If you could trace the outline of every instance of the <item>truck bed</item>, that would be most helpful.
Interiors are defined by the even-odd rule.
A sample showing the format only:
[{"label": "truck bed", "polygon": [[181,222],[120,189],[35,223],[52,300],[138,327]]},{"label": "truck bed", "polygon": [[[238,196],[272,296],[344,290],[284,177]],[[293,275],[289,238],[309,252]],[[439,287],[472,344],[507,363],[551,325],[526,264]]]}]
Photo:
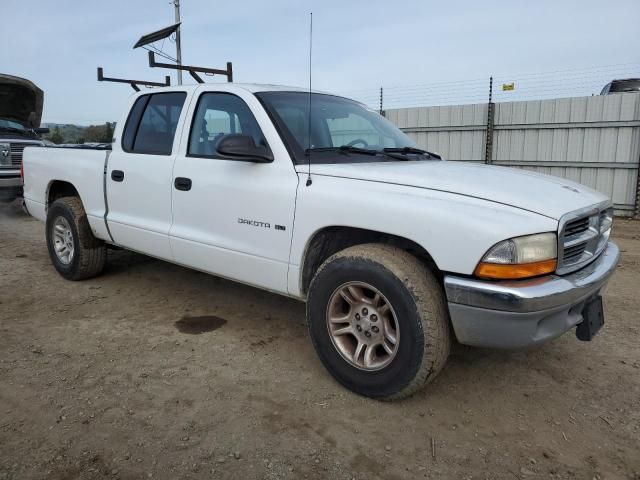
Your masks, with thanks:
[{"label": "truck bed", "polygon": [[46,207],[51,186],[56,182],[67,182],[75,187],[83,201],[84,207],[94,234],[97,238],[107,239],[108,235],[104,221],[104,216],[106,211],[105,198],[104,171],[110,151],[103,148],[74,148],[56,147],[40,148],[25,148],[23,158],[24,180],[24,195],[25,205],[31,215],[46,222]]}]

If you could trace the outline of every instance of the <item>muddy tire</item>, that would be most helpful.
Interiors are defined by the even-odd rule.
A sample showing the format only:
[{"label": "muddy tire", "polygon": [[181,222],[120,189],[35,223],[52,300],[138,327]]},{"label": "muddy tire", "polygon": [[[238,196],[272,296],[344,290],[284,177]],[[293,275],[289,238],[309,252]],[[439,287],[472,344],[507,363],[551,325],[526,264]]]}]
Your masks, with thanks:
[{"label": "muddy tire", "polygon": [[50,257],[55,268],[64,278],[75,281],[90,278],[100,274],[104,267],[106,260],[106,247],[104,242],[94,237],[81,201],[78,197],[63,197],[54,201],[48,209],[46,225],[46,240]]},{"label": "muddy tire", "polygon": [[433,273],[421,262],[409,253],[394,247],[378,244],[366,244],[348,248],[332,256],[324,262],[312,280],[307,301],[307,315],[310,334],[314,346],[324,366],[342,385],[359,394],[378,399],[391,400],[409,396],[434,379],[444,366],[449,355],[451,339],[447,309],[442,288]]}]

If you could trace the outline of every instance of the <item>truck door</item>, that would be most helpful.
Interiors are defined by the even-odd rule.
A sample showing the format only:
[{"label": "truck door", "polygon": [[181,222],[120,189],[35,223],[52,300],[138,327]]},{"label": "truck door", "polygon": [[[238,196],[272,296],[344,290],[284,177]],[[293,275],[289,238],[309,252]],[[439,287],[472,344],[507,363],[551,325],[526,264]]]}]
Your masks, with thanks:
[{"label": "truck door", "polygon": [[114,149],[109,159],[106,173],[107,219],[110,232],[116,244],[160,258],[172,260],[168,236],[171,220],[172,171],[179,138],[175,133],[183,112],[186,95],[184,91],[174,91],[139,96],[134,102],[121,135],[114,143]]},{"label": "truck door", "polygon": [[[174,167],[173,204],[173,224],[170,231],[171,246],[176,261],[197,269],[283,293],[287,293],[287,274],[298,178],[285,147],[263,108],[252,94],[238,89],[237,93],[204,91],[190,107],[191,126],[183,131],[184,138]],[[270,163],[256,163],[243,158],[228,160],[217,154],[216,145],[223,137],[231,134],[251,135],[255,144],[267,146],[275,159]]]}]

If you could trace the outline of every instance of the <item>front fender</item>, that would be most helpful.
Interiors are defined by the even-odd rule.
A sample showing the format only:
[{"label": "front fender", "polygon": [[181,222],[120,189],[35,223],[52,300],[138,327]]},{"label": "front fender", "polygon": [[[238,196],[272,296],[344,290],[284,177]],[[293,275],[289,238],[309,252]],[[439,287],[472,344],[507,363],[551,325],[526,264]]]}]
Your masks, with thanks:
[{"label": "front fender", "polygon": [[441,271],[468,275],[472,274],[478,262],[490,247],[502,240],[517,236],[557,230],[557,221],[539,214],[510,206],[463,195],[393,184],[318,175],[314,175],[312,186],[306,187],[303,182],[298,190],[295,221],[290,259],[289,290],[292,295],[300,295],[300,269],[309,243],[317,231],[330,226],[342,226],[360,228],[402,237],[419,245],[427,251]]}]

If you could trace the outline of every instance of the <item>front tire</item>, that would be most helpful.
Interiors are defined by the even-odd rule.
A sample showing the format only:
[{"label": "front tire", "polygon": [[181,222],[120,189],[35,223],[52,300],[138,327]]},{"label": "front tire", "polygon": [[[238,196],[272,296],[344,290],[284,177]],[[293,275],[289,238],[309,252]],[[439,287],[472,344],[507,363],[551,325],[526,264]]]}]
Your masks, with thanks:
[{"label": "front tire", "polygon": [[451,340],[447,310],[442,289],[434,274],[421,262],[409,253],[391,246],[378,244],[366,244],[348,248],[327,259],[319,269],[310,285],[307,306],[307,314],[311,339],[321,360],[329,372],[342,384],[354,392],[369,397],[388,400],[406,397],[414,393],[435,378],[445,364],[449,353]]},{"label": "front tire", "polygon": [[106,247],[104,242],[94,237],[81,201],[78,197],[63,197],[54,201],[48,209],[46,225],[46,239],[50,258],[55,268],[64,278],[75,281],[94,277],[101,273],[106,263]]}]

